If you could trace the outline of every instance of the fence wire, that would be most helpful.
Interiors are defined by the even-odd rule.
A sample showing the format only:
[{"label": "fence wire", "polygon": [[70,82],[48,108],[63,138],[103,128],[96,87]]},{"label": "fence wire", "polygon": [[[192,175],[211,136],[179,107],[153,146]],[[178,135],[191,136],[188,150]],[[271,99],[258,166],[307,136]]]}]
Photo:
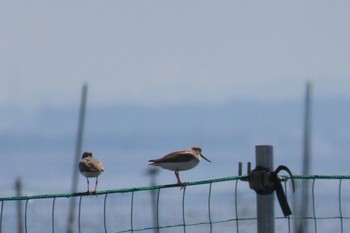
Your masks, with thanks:
[{"label": "fence wire", "polygon": [[[241,179],[247,176],[235,176],[187,183],[186,187],[181,189],[176,185],[162,185],[100,191],[97,195],[90,196],[85,193],[52,194],[25,196],[1,197],[0,218],[0,233],[14,232],[19,222],[16,216],[16,203],[21,202],[24,206],[23,219],[19,219],[24,225],[24,232],[65,232],[69,198],[78,198],[77,218],[74,232],[84,233],[91,232],[117,233],[132,232],[232,232],[240,233],[247,232],[256,232],[256,217],[255,194],[249,187],[248,183]],[[307,216],[300,216],[298,212],[298,200],[289,187],[289,177],[285,176],[284,188],[292,209],[293,215],[289,217],[284,217],[276,201],[275,207],[276,219],[275,218],[276,232],[296,232],[297,227],[302,221],[307,227],[307,232],[350,232],[350,196],[346,195],[350,190],[350,176],[294,176],[297,188],[301,186],[301,180],[307,180],[310,186],[309,203],[310,210]],[[150,195],[157,195],[153,200]]]}]

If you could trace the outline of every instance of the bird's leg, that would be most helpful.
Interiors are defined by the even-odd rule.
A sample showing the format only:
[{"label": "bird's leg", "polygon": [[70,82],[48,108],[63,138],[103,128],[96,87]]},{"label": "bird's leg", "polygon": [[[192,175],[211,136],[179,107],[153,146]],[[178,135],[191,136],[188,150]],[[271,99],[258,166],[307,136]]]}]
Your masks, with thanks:
[{"label": "bird's leg", "polygon": [[89,186],[89,179],[87,177],[87,192],[85,193],[90,193]]},{"label": "bird's leg", "polygon": [[179,175],[177,169],[175,172],[175,175],[177,179],[177,184],[179,184],[179,186],[182,182],[180,180]]},{"label": "bird's leg", "polygon": [[177,179],[177,183],[180,187],[181,185],[181,190],[185,185],[185,183],[182,183],[179,176],[179,171],[177,170],[176,169],[175,174]]},{"label": "bird's leg", "polygon": [[89,185],[90,183],[89,178],[86,178],[86,182],[88,186],[88,190],[86,191],[87,193],[90,192],[90,188]]},{"label": "bird's leg", "polygon": [[91,193],[96,194],[97,194],[97,190],[96,192],[98,181],[98,176],[96,177],[95,188],[93,192]]}]

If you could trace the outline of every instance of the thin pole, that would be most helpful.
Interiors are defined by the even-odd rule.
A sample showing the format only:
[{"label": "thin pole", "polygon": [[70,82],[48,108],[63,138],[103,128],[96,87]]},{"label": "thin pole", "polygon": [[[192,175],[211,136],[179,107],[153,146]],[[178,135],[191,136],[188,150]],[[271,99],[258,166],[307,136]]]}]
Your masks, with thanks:
[{"label": "thin pole", "polygon": [[[307,83],[306,90],[305,100],[304,125],[304,134],[303,157],[303,168],[302,175],[310,175],[311,151],[311,94],[312,88],[311,83]],[[302,180],[302,195],[301,202],[300,217],[302,218],[300,228],[297,232],[307,232],[307,220],[303,220],[303,218],[306,218],[308,214],[308,210],[309,196],[308,198],[309,190],[309,184],[308,180]]]},{"label": "thin pole", "polygon": [[[76,144],[74,162],[71,192],[73,193],[77,192],[78,180],[78,165],[80,158],[82,150],[83,136],[84,127],[87,97],[87,91],[88,87],[87,84],[84,84],[82,90],[81,102],[80,107],[79,117],[78,128]],[[69,214],[68,219],[67,233],[73,233],[75,214],[76,198],[72,197],[70,199],[70,210]]]},{"label": "thin pole", "polygon": [[[21,201],[18,200],[17,203],[17,207],[18,229],[18,233],[22,233],[24,232],[23,225],[23,220],[22,222],[23,216],[23,210]],[[16,196],[18,197],[22,195],[22,182],[20,178],[18,177],[15,182]]]},{"label": "thin pole", "polygon": [[[275,225],[274,221],[275,217],[274,208],[274,193],[266,195],[261,195],[257,194],[257,233],[275,233]],[[256,145],[256,166],[262,166],[269,169],[271,172],[273,169],[273,147],[269,145]]]},{"label": "thin pole", "polygon": [[[159,228],[158,224],[157,211],[158,206],[157,205],[157,195],[158,191],[155,189],[150,192],[151,194],[152,207],[153,219],[153,223],[154,233],[159,233]],[[147,173],[150,177],[151,178],[151,182],[150,184],[151,186],[155,186],[156,184],[156,176],[158,175],[159,171],[159,169],[155,167],[150,167],[147,171]]]}]

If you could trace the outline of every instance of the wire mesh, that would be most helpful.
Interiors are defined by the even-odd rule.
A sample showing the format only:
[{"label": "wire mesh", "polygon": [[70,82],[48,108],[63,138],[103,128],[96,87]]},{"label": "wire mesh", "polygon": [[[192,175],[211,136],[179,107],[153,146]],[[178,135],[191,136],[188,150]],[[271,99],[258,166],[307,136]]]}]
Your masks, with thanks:
[{"label": "wire mesh", "polygon": [[[21,202],[24,206],[23,222],[25,232],[64,232],[66,228],[66,217],[69,205],[67,199],[72,198],[78,198],[77,218],[74,231],[79,233],[96,232],[114,233],[133,232],[185,232],[234,232],[238,233],[251,232],[256,232],[256,217],[255,194],[246,182],[241,179],[246,176],[236,176],[188,183],[186,187],[181,189],[176,185],[164,185],[100,191],[97,195],[88,195],[84,193],[64,194],[51,194],[27,196],[0,197],[0,233],[14,232],[18,223],[16,217],[16,202]],[[301,180],[308,180],[310,187],[310,210],[307,216],[301,216],[293,209],[297,209],[297,200],[292,206],[293,215],[289,217],[284,217],[278,205],[275,205],[276,211],[276,232],[296,232],[297,226],[300,221],[305,221],[308,226],[308,232],[350,232],[350,198],[347,194],[350,190],[350,176],[294,176],[297,187]],[[290,202],[296,198],[289,187],[289,177],[285,177],[284,187],[287,197]],[[150,195],[156,195],[153,200]]]}]

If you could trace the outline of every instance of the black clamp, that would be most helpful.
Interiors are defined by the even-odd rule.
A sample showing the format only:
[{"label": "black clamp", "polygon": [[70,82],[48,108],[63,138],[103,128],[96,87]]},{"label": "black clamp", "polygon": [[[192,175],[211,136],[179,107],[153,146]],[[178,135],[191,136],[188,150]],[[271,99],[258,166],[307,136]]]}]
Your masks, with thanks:
[{"label": "black clamp", "polygon": [[[250,188],[254,190],[257,194],[261,195],[265,195],[273,193],[275,191],[284,216],[286,217],[292,214],[291,210],[288,203],[287,199],[282,186],[281,180],[278,176],[278,172],[285,171],[290,175],[292,182],[293,192],[295,192],[294,180],[291,172],[288,167],[284,166],[285,165],[280,165],[275,171],[271,171],[267,168],[261,166],[257,166],[254,170],[250,171],[250,166],[248,166],[248,176],[244,180],[249,181]],[[241,174],[241,168],[240,170],[240,176]],[[242,166],[240,162],[240,167]]]},{"label": "black clamp", "polygon": [[286,217],[292,214],[291,210],[288,203],[286,196],[283,189],[281,181],[278,176],[279,171],[286,171],[290,176],[292,180],[293,192],[295,191],[294,182],[292,174],[288,167],[281,165],[274,171],[270,171],[266,168],[261,166],[257,166],[249,175],[249,184],[250,188],[254,190],[258,194],[263,195],[270,194],[275,191],[284,216]]}]

